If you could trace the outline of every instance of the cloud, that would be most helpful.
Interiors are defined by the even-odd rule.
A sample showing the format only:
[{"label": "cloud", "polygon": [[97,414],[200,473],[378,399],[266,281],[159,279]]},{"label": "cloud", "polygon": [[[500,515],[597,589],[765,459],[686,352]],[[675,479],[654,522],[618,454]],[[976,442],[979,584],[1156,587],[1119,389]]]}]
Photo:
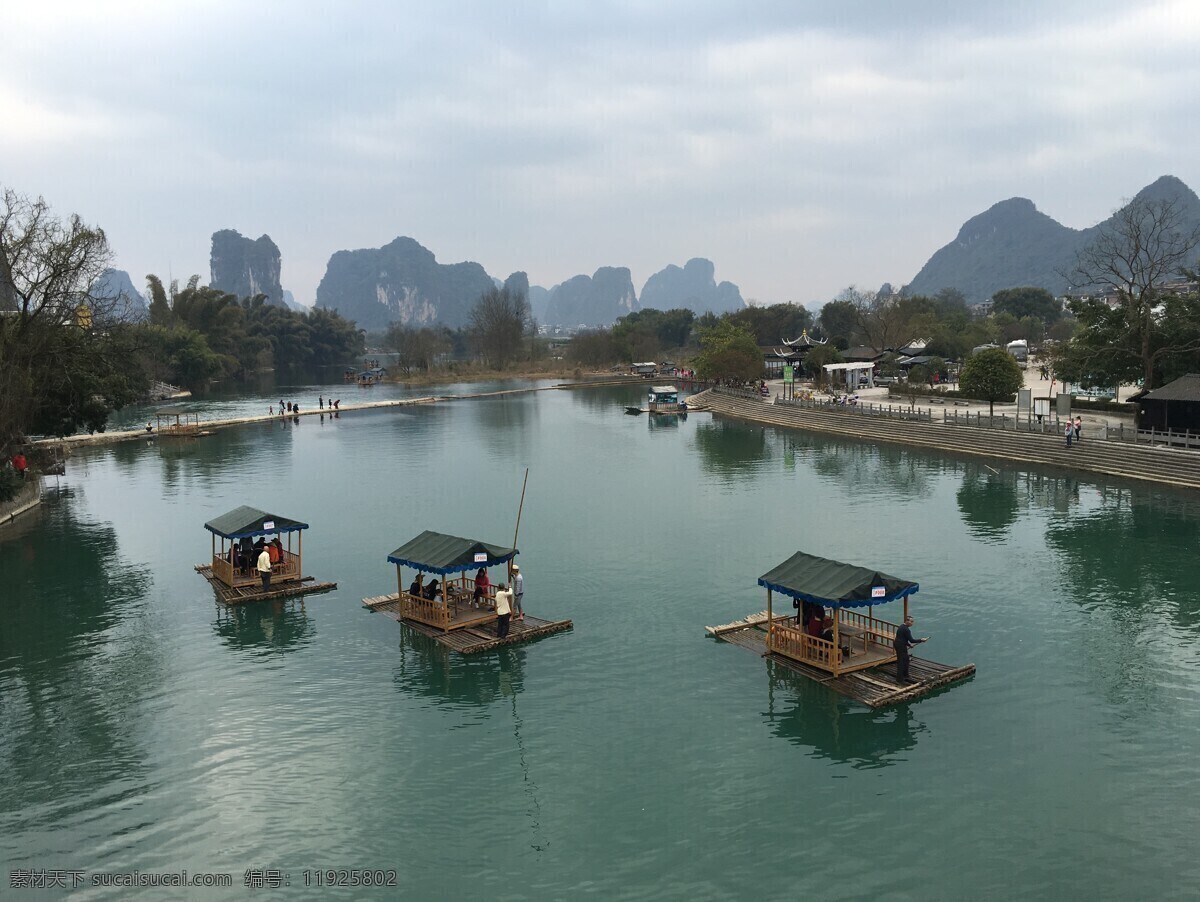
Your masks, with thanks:
[{"label": "cloud", "polygon": [[667,263],[703,254],[747,294],[766,300],[793,297],[799,281],[819,301],[846,284],[903,283],[970,217],[1005,197],[1022,194],[1072,226],[1089,225],[1164,171],[1196,182],[1194,105],[1200,14],[1190,3],[900,4],[658,2],[535,3],[50,3],[15,7],[8,22],[17,39],[0,62],[0,114],[16,126],[0,137],[14,188],[55,191],[48,200],[105,226],[135,273],[173,266],[206,272],[209,233],[226,225],[272,236],[283,250],[285,283],[310,301],[329,253],[410,233],[444,259],[475,259],[501,275],[520,268],[545,285],[603,265],[630,265],[638,282]]}]

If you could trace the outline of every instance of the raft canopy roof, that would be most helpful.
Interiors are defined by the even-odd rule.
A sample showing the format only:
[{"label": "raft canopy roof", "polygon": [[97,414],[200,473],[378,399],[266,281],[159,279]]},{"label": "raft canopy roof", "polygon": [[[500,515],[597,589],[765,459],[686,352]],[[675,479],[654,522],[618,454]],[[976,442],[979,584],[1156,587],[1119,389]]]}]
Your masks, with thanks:
[{"label": "raft canopy roof", "polygon": [[489,544],[479,540],[459,537],[427,530],[388,555],[388,562],[413,567],[422,571],[444,574],[460,572],[502,564],[510,560],[518,553],[518,549]]},{"label": "raft canopy roof", "polygon": [[206,523],[204,528],[217,535],[231,539],[296,531],[309,528],[309,524],[272,514],[247,506],[241,506]]},{"label": "raft canopy roof", "polygon": [[882,604],[902,598],[919,591],[919,584],[870,569],[808,554],[803,552],[798,552],[758,579],[758,584],[788,596],[836,608],[851,608]]}]

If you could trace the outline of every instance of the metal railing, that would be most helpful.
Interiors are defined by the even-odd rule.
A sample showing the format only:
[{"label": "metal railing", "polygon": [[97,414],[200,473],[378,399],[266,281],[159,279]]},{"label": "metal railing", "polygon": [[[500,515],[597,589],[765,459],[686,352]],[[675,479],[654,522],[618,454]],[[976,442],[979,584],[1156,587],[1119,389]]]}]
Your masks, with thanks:
[{"label": "metal railing", "polygon": [[863,416],[906,420],[932,423],[933,415],[932,409],[889,404],[876,404],[850,398],[841,399],[829,397],[800,398],[785,400],[777,395],[774,401],[775,405],[821,410],[853,413]]}]

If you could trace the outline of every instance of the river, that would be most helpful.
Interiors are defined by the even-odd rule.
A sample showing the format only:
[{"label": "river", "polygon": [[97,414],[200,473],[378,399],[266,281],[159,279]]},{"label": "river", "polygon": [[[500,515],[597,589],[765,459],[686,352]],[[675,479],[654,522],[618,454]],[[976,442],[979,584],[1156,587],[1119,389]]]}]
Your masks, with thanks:
[{"label": "river", "polygon": [[[638,387],[535,393],[237,428],[187,442],[136,442],[79,451],[34,518],[0,540],[0,869],[64,871],[229,873],[240,892],[247,869],[271,869],[315,898],[823,898],[1139,898],[1183,895],[1200,883],[1194,786],[1200,742],[1200,596],[1194,560],[1200,529],[1200,497],[1095,478],[1046,473],[723,421],[696,412],[681,420],[625,416]],[[927,656],[948,664],[977,663],[976,677],[918,702],[874,713],[703,632],[766,606],[756,578],[798,549],[878,568],[921,583],[911,605]],[[574,631],[472,658],[456,657],[359,604],[362,597],[395,590],[387,553],[426,528],[508,544],[526,466],[530,472],[519,543],[530,613],[574,620]],[[209,554],[205,521],[243,503],[307,522],[305,571],[340,588],[302,601],[224,609],[192,568]],[[313,870],[395,870],[396,890],[313,890]],[[230,889],[109,889],[84,885],[71,898],[231,898]]]}]

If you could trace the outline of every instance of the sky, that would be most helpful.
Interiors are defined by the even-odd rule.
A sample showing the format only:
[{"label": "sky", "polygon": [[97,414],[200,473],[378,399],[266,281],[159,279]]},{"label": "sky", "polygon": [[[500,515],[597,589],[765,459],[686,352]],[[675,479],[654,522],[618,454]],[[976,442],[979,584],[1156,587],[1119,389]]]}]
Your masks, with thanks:
[{"label": "sky", "polygon": [[1048,215],[1075,229],[1093,225],[1163,174],[1200,189],[1200,3],[1061,0],[1054,2],[715,2],[333,1],[148,2],[43,0],[7,5],[0,80],[0,183],[105,229],[120,267],[142,288],[145,274],[209,279],[210,234],[222,228],[271,237],[282,251],[284,287],[310,305],[331,253],[413,237],[445,263],[474,260],[499,279],[519,269],[545,288],[603,266],[628,266],[638,293],[653,272],[701,256],[757,303],[798,302],[814,309],[850,285],[906,284],[967,219],[1012,196],[1027,197]]}]

